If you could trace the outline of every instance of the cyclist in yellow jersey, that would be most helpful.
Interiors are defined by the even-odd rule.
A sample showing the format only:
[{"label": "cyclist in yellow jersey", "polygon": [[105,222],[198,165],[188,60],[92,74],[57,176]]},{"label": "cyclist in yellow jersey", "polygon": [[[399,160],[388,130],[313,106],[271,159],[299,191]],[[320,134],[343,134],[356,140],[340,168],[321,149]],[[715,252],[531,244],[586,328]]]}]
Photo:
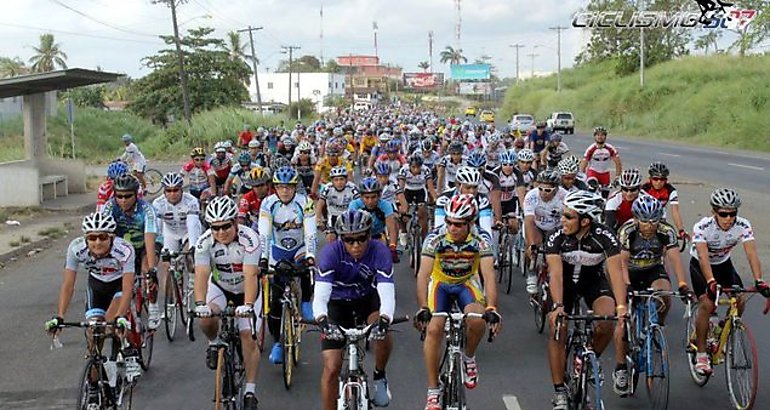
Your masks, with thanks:
[{"label": "cyclist in yellow jersey", "polygon": [[325,151],[326,155],[315,165],[313,184],[310,191],[310,195],[315,199],[317,197],[319,186],[326,183],[331,182],[330,176],[330,172],[333,167],[339,166],[343,166],[347,169],[348,179],[349,181],[354,182],[353,167],[351,162],[341,157],[342,149],[336,144],[328,144]]},{"label": "cyclist in yellow jersey", "polygon": [[[477,206],[473,195],[457,195],[445,204],[446,218],[446,227],[427,237],[424,243],[420,268],[417,280],[418,304],[423,307],[415,314],[415,326],[420,330],[425,330],[424,354],[428,383],[427,400],[425,410],[440,410],[440,391],[438,381],[442,340],[444,336],[445,317],[432,317],[432,312],[451,312],[453,301],[465,313],[483,313],[484,318],[468,318],[466,326],[467,333],[463,364],[465,387],[471,389],[477,385],[478,373],[475,358],[475,352],[483,336],[485,329],[484,319],[491,325],[492,334],[498,334],[501,324],[501,317],[495,307],[497,297],[492,247],[473,229]],[[483,291],[480,283],[479,274],[483,277],[485,286]]]}]

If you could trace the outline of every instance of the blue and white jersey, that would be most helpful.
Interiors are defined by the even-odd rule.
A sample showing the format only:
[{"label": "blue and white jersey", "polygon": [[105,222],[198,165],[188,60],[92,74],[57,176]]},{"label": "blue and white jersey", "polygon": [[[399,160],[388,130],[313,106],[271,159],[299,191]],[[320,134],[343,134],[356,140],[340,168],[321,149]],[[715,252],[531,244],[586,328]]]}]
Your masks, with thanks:
[{"label": "blue and white jersey", "polygon": [[114,281],[121,278],[126,273],[135,273],[135,255],[134,248],[127,242],[119,237],[113,238],[112,246],[107,256],[99,258],[94,257],[89,250],[84,236],[80,236],[72,240],[67,250],[65,269],[77,271],[78,267],[83,267],[87,273],[95,279],[105,283]]},{"label": "blue and white jersey", "polygon": [[314,201],[309,200],[307,196],[297,193],[291,201],[284,203],[274,194],[267,197],[261,202],[258,227],[260,242],[262,249],[262,258],[269,259],[269,254],[277,250],[287,252],[293,252],[305,246],[305,256],[314,258],[316,253],[317,227],[315,217]]}]

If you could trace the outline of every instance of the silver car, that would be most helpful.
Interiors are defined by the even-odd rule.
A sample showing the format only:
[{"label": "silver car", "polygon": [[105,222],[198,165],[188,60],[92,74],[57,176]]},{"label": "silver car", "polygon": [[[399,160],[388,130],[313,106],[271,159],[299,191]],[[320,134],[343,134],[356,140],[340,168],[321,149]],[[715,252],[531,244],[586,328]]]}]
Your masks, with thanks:
[{"label": "silver car", "polygon": [[525,134],[531,130],[535,125],[535,121],[533,116],[526,114],[517,114],[512,117],[511,126],[512,129],[517,129],[523,134]]}]

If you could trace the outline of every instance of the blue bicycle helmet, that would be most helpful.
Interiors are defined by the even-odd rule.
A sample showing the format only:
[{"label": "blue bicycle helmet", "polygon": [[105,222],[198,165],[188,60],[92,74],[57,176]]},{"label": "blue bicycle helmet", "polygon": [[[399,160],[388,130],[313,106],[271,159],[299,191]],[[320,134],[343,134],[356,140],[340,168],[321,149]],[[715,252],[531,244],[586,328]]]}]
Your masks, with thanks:
[{"label": "blue bicycle helmet", "polygon": [[511,150],[509,150],[504,152],[500,155],[500,163],[504,165],[515,165],[517,160],[517,153]]},{"label": "blue bicycle helmet", "polygon": [[348,210],[338,216],[335,223],[335,230],[338,235],[355,234],[363,232],[368,232],[371,228],[373,224],[373,220],[369,212],[362,210]]},{"label": "blue bicycle helmet", "polygon": [[632,212],[633,216],[641,221],[659,221],[663,216],[664,209],[660,201],[651,196],[642,194],[632,203]]},{"label": "blue bicycle helmet", "polygon": [[247,166],[251,164],[251,159],[252,161],[251,155],[247,152],[241,152],[238,157],[238,163],[242,164],[242,166],[245,165]]},{"label": "blue bicycle helmet", "polygon": [[369,177],[362,180],[360,186],[359,190],[361,194],[370,193],[377,193],[381,192],[382,188],[381,184],[378,182],[376,178]]},{"label": "blue bicycle helmet", "polygon": [[294,185],[298,184],[298,175],[295,169],[289,166],[282,166],[276,170],[273,176],[273,184],[289,184]]},{"label": "blue bicycle helmet", "polygon": [[386,152],[391,153],[395,152],[399,152],[401,147],[399,141],[394,140],[390,140],[386,145]]},{"label": "blue bicycle helmet", "polygon": [[128,172],[129,171],[127,166],[125,162],[119,161],[114,161],[108,165],[107,172],[107,177],[112,180],[115,180],[119,176]]},{"label": "blue bicycle helmet", "polygon": [[374,167],[375,169],[375,174],[378,175],[390,175],[391,170],[390,167],[386,162],[385,162],[380,161],[376,162]]},{"label": "blue bicycle helmet", "polygon": [[478,151],[474,151],[467,157],[467,165],[475,168],[479,168],[485,166],[487,162],[486,155],[482,152]]}]

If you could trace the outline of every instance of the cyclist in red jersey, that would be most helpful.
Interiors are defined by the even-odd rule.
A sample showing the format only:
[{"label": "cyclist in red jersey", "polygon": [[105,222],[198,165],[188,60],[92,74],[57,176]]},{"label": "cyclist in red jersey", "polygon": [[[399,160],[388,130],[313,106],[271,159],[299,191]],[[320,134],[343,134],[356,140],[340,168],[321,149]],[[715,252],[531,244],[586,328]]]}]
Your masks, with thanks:
[{"label": "cyclist in red jersey", "polygon": [[632,205],[639,195],[642,182],[642,177],[640,171],[634,168],[624,170],[620,175],[619,182],[621,190],[610,197],[605,206],[605,225],[615,232],[627,221],[633,218],[632,209]]},{"label": "cyclist in red jersey", "polygon": [[603,127],[596,127],[593,134],[595,142],[586,149],[584,157],[581,161],[580,166],[580,171],[586,173],[587,178],[595,177],[601,186],[605,186],[609,185],[611,180],[610,175],[610,165],[609,161],[612,160],[615,164],[616,176],[621,174],[622,170],[622,166],[619,154],[616,148],[606,142],[607,136],[607,130]]},{"label": "cyclist in red jersey", "polygon": [[[677,189],[673,185],[668,182],[669,170],[665,164],[661,162],[655,162],[650,165],[648,172],[650,179],[641,186],[641,190],[647,194],[657,199],[665,209],[667,204],[671,204],[671,214],[674,224],[678,231],[678,238],[681,239],[685,238],[689,239],[689,236],[684,227],[684,223],[679,208],[679,201]],[[666,217],[666,213],[664,209],[664,220]]]},{"label": "cyclist in red jersey", "polygon": [[239,202],[238,219],[239,223],[249,226],[254,226],[256,231],[256,223],[258,220],[261,203],[264,198],[274,193],[270,182],[271,176],[267,169],[260,167],[255,167],[250,171],[251,190],[242,196]]}]

